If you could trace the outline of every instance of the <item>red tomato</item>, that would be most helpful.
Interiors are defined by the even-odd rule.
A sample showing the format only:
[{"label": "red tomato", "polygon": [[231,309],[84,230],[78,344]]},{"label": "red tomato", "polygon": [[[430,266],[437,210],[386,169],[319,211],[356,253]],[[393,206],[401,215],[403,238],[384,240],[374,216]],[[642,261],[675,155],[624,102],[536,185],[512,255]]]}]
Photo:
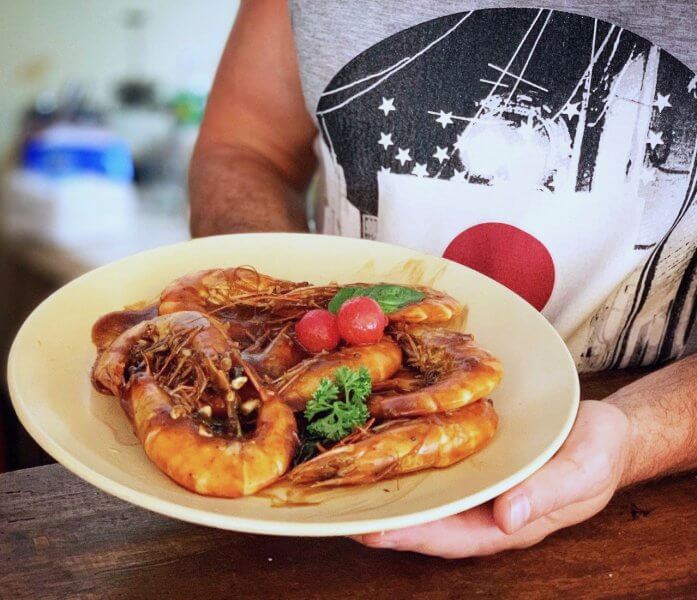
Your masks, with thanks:
[{"label": "red tomato", "polygon": [[337,319],[333,314],[326,310],[320,309],[314,309],[307,312],[298,322],[295,327],[297,338],[300,344],[309,352],[315,353],[336,348],[340,340],[340,336],[337,324]]},{"label": "red tomato", "polygon": [[342,338],[351,345],[362,345],[376,343],[381,339],[388,321],[379,304],[371,298],[363,296],[358,296],[346,301],[339,310],[337,317],[338,328]]}]

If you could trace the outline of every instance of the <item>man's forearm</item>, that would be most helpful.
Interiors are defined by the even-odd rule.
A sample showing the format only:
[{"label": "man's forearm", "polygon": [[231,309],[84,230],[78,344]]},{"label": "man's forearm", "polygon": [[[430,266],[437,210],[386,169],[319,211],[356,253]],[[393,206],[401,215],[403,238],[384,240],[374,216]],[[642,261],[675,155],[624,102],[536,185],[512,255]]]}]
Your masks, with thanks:
[{"label": "man's forearm", "polygon": [[197,148],[192,161],[189,176],[189,187],[191,211],[191,232],[194,237],[228,233],[272,231],[307,231],[307,222],[304,199],[272,164],[261,157],[250,152],[225,147],[219,148]]},{"label": "man's forearm", "polygon": [[697,354],[655,372],[620,390],[606,400],[619,407],[628,416],[631,428],[629,454],[621,485],[628,485],[663,475],[697,468]]}]

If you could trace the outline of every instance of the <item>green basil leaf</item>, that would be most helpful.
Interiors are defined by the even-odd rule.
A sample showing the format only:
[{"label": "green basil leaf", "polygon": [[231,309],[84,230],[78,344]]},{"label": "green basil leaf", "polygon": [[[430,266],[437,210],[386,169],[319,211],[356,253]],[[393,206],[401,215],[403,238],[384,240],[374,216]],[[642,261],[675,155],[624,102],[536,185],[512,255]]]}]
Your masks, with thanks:
[{"label": "green basil leaf", "polygon": [[425,297],[424,293],[415,289],[407,287],[395,285],[379,285],[371,287],[369,296],[376,300],[382,308],[386,315],[398,310],[407,305],[422,301]]},{"label": "green basil leaf", "polygon": [[345,302],[351,298],[358,296],[366,296],[375,300],[381,307],[385,314],[390,314],[406,306],[420,301],[425,298],[425,294],[415,289],[403,286],[387,284],[382,284],[367,287],[361,286],[351,286],[343,288],[339,291],[329,303],[328,308],[334,314],[338,313],[341,306]]},{"label": "green basil leaf", "polygon": [[336,315],[344,302],[356,296],[364,296],[369,288],[357,286],[345,287],[339,290],[329,303],[328,306],[328,310]]}]

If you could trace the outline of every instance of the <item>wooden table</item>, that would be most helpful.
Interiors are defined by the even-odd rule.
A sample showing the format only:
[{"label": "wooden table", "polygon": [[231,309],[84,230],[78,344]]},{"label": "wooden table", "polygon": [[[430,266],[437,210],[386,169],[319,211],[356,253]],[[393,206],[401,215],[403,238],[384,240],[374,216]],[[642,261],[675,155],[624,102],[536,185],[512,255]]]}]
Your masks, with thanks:
[{"label": "wooden table", "polygon": [[[697,598],[697,476],[693,474],[669,479],[620,492],[602,513],[590,521],[555,534],[534,548],[478,559],[448,561],[406,553],[366,549],[348,539],[299,539],[238,534],[186,524],[142,510],[102,493],[57,465],[52,465],[0,475],[0,598],[133,598],[298,598],[309,599],[362,598],[395,600],[412,597],[429,598]],[[622,373],[584,380],[584,397],[603,397],[637,375]]]}]

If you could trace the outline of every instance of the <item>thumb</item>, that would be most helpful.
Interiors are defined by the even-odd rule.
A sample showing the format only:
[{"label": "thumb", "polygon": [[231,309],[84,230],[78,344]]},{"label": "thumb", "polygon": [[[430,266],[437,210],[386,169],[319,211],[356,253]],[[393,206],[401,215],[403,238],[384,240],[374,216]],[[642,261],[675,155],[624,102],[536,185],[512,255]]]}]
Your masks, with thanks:
[{"label": "thumb", "polygon": [[568,439],[555,457],[527,480],[495,499],[493,510],[494,520],[500,529],[508,534],[514,533],[526,525],[567,505],[587,500],[607,491],[615,491],[613,482],[615,458],[621,454],[623,436],[618,434],[627,424],[621,420],[626,419],[617,409],[603,403],[585,401]]}]

